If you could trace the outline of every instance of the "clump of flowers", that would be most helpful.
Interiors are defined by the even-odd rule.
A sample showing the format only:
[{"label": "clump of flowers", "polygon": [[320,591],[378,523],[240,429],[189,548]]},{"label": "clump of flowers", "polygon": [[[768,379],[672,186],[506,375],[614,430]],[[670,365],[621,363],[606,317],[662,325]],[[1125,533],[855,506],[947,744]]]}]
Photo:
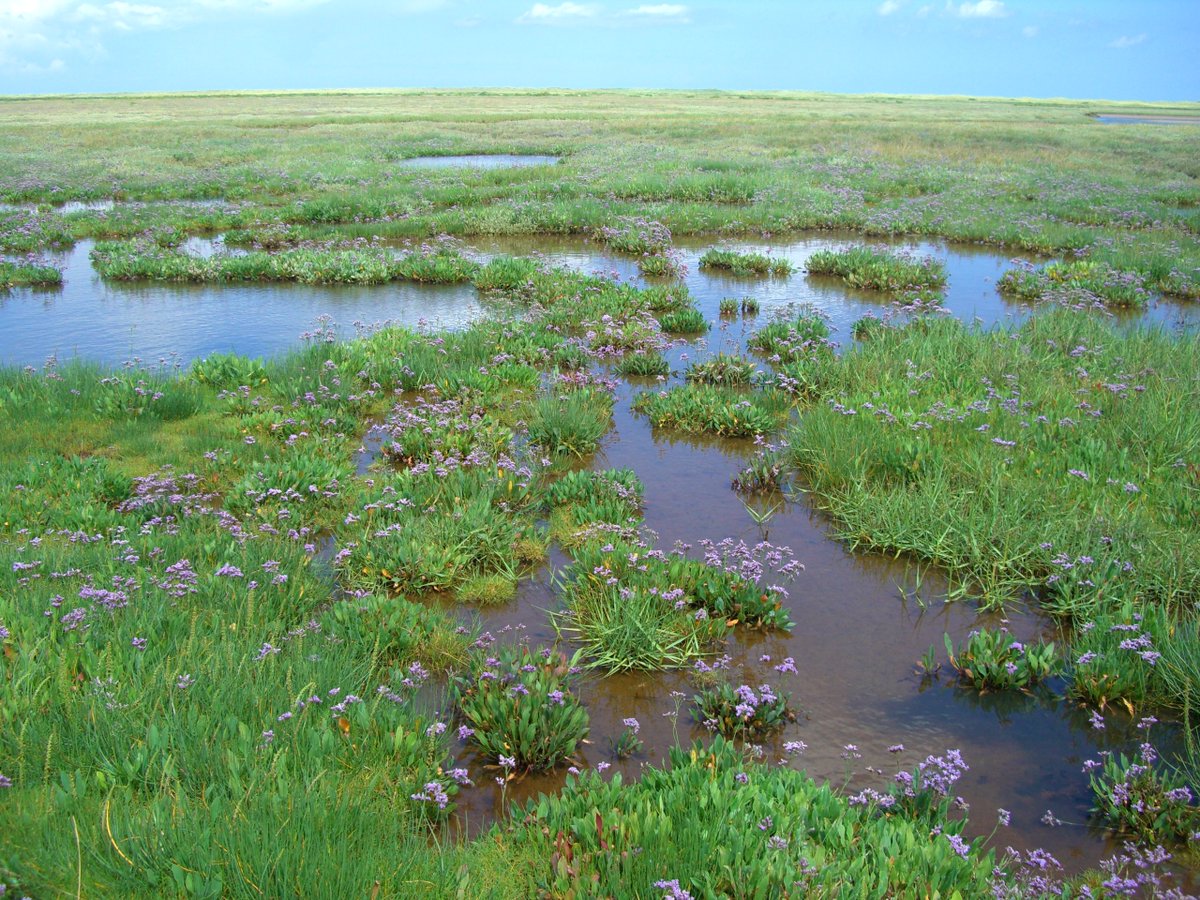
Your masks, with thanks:
[{"label": "clump of flowers", "polygon": [[725,737],[758,738],[783,728],[787,722],[796,720],[789,707],[787,694],[777,694],[769,684],[762,684],[757,689],[745,684],[735,687],[723,681],[701,690],[694,698],[694,715],[709,729]]},{"label": "clump of flowers", "polygon": [[868,788],[850,798],[851,805],[875,804],[878,809],[889,812],[899,812],[914,818],[927,818],[945,822],[956,800],[953,790],[956,783],[969,768],[958,749],[950,749],[940,756],[930,754],[913,770],[902,770],[893,775],[893,783],[888,793]]},{"label": "clump of flowers", "polygon": [[1118,830],[1135,836],[1142,841],[1182,841],[1200,829],[1200,809],[1194,804],[1195,796],[1179,774],[1168,770],[1160,764],[1157,749],[1148,741],[1142,743],[1137,756],[1131,759],[1124,754],[1105,754],[1102,761],[1087,760],[1083,766],[1090,775],[1090,784],[1095,800],[1093,812]]},{"label": "clump of flowers", "polygon": [[570,758],[590,726],[587,711],[569,688],[572,677],[577,673],[578,652],[571,661],[547,648],[536,653],[525,647],[481,651],[473,656],[469,674],[458,679],[455,687],[456,701],[467,729],[461,732],[486,756],[496,761],[513,760],[511,768],[547,770]]},{"label": "clump of flowers", "polygon": [[972,632],[963,646],[956,650],[949,635],[943,636],[950,663],[958,672],[961,678],[978,690],[1028,690],[1043,679],[1056,672],[1060,666],[1053,642],[1025,643],[1017,640],[1005,630],[978,629]]}]

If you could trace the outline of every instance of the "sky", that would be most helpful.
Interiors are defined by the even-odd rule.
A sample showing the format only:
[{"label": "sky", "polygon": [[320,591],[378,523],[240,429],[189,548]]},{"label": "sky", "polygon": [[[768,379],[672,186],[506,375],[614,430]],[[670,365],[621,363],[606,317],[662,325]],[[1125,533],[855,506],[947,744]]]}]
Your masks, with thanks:
[{"label": "sky", "polygon": [[647,0],[285,0],[0,0],[0,94],[249,89],[457,87],[667,88],[941,94],[1129,100],[1200,100],[1200,0],[688,0],[682,3]]}]

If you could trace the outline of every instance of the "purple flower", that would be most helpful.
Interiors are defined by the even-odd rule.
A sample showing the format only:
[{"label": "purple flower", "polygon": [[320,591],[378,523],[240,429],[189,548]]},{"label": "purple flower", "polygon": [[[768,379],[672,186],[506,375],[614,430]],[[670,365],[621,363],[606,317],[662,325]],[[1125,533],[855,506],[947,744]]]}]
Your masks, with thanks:
[{"label": "purple flower", "polygon": [[145,651],[147,644],[147,639],[140,637],[136,637],[131,640],[131,644],[137,651]]},{"label": "purple flower", "polygon": [[474,735],[475,731],[471,728],[465,725],[461,725],[458,730],[458,740],[465,741]]},{"label": "purple flower", "polygon": [[507,757],[503,755],[498,755],[498,761],[501,766],[506,769],[510,769],[515,768],[517,764],[515,758],[516,757]]},{"label": "purple flower", "polygon": [[8,789],[12,787],[13,783],[11,779],[7,776],[1,773],[0,774],[0,789]]},{"label": "purple flower", "polygon": [[970,846],[958,835],[944,834],[947,840],[956,853],[965,860],[968,857]]},{"label": "purple flower", "polygon": [[441,784],[435,781],[427,782],[423,791],[409,795],[414,801],[436,803],[439,809],[444,810],[448,804],[449,798],[445,790]]},{"label": "purple flower", "polygon": [[1010,825],[1011,817],[1011,811],[1002,808],[997,809],[998,815],[998,822],[1000,826],[1007,827]]},{"label": "purple flower", "polygon": [[623,720],[623,724],[632,731],[635,736],[640,732],[640,722],[635,718],[631,717]]},{"label": "purple flower", "polygon": [[693,900],[692,895],[687,891],[681,888],[677,879],[670,880],[661,880],[654,883],[655,888],[665,891],[662,900]]}]

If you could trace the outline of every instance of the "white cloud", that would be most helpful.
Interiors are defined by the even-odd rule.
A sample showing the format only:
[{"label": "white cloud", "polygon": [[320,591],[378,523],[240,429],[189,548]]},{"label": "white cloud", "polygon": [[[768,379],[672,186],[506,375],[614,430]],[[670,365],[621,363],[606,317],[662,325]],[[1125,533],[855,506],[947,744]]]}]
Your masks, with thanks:
[{"label": "white cloud", "polygon": [[516,21],[521,24],[573,24],[595,18],[598,14],[599,8],[593,5],[570,2],[563,2],[554,6],[542,3],[535,3],[532,8],[518,17]]},{"label": "white cloud", "polygon": [[635,24],[687,24],[691,22],[688,6],[681,4],[664,4],[641,5],[635,8],[620,11],[616,18]]},{"label": "white cloud", "polygon": [[1010,15],[1002,0],[977,0],[973,2],[966,0],[957,6],[948,1],[946,10],[952,14],[964,18],[1002,18]]},{"label": "white cloud", "polygon": [[554,25],[585,25],[607,27],[653,25],[690,24],[690,8],[683,4],[670,3],[646,4],[612,11],[598,4],[587,4],[572,2],[563,2],[556,5],[537,3],[515,20],[519,24]]},{"label": "white cloud", "polygon": [[1022,29],[1023,36],[1031,39],[1037,37],[1040,32],[1039,26],[1024,26]]},{"label": "white cloud", "polygon": [[917,11],[916,15],[920,18],[926,18],[933,10],[933,6],[929,4],[920,7]]},{"label": "white cloud", "polygon": [[1124,35],[1109,43],[1109,47],[1120,49],[1124,49],[1144,43],[1148,38],[1148,34],[1142,33],[1135,36],[1130,36]]},{"label": "white cloud", "polygon": [[681,4],[665,4],[644,5],[625,11],[626,15],[679,19],[688,17],[688,7]]},{"label": "white cloud", "polygon": [[884,0],[877,9],[878,16],[889,16],[900,10],[902,6],[901,0]]}]

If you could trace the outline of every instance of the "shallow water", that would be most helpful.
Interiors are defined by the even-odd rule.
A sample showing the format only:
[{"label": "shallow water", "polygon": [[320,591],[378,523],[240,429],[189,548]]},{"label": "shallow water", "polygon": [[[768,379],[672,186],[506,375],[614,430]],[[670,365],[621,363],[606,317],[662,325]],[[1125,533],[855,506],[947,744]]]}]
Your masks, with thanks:
[{"label": "shallow water", "polygon": [[[718,243],[710,239],[679,237],[673,243],[681,251],[686,273],[683,279],[709,322],[718,320],[720,299],[752,297],[760,303],[760,320],[795,304],[809,304],[826,316],[837,340],[849,344],[852,325],[870,312],[881,317],[889,310],[887,298],[878,292],[850,289],[839,278],[804,274],[807,258],[819,250],[841,250],[866,242],[937,259],[944,263],[949,280],[943,305],[957,318],[988,328],[999,323],[1023,321],[1031,312],[1030,307],[999,294],[995,283],[1016,260],[1039,262],[1030,255],[999,252],[995,248],[945,242],[865,238],[850,232],[822,232],[809,236],[790,235],[776,242],[743,240],[718,242],[720,246],[789,260],[795,270],[789,277],[737,277],[720,270],[699,268],[699,257]],[[579,236],[477,238],[471,243],[484,255],[542,256],[552,265],[634,281],[642,281],[634,258],[610,251],[605,245]],[[1146,311],[1117,311],[1113,316],[1122,322],[1156,324],[1172,327],[1200,327],[1200,303],[1162,299],[1154,300]]]},{"label": "shallow water", "polygon": [[[84,241],[54,261],[64,267],[64,287],[51,289],[16,289],[0,295],[0,364],[41,366],[50,355],[63,362],[76,357],[116,366],[134,358],[152,366],[164,360],[184,364],[215,352],[234,352],[252,357],[278,354],[299,343],[301,334],[319,328],[321,317],[331,317],[340,336],[353,336],[355,321],[369,325],[387,321],[414,327],[459,328],[480,317],[484,311],[471,285],[425,285],[399,283],[382,286],[348,286],[279,284],[197,285],[148,282],[105,282],[93,271],[89,258],[91,242]],[[212,252],[211,242],[193,238],[186,247],[200,256]]]},{"label": "shallow water", "polygon": [[561,160],[559,156],[538,155],[487,154],[443,156],[429,156],[408,158],[397,163],[398,168],[427,169],[460,168],[474,168],[485,169],[526,167],[557,164]]},{"label": "shallow water", "polygon": [[1093,116],[1097,121],[1104,124],[1157,125],[1200,125],[1200,117],[1194,116],[1164,116],[1142,115],[1117,115],[1099,115]]},{"label": "shallow water", "polygon": [[[375,286],[271,284],[190,285],[147,282],[105,282],[93,271],[88,255],[93,244],[84,240],[68,251],[49,258],[64,269],[64,286],[50,289],[19,288],[0,293],[0,365],[40,365],[53,354],[62,362],[76,356],[113,366],[135,358],[152,363],[163,358],[186,363],[214,352],[235,352],[250,356],[270,356],[288,350],[324,316],[332,320],[340,337],[354,335],[354,323],[463,328],[486,311],[471,285],[428,285],[404,283]],[[848,344],[853,323],[870,312],[883,316],[888,306],[880,293],[850,290],[837,279],[804,275],[803,262],[816,250],[849,246],[862,240],[850,234],[823,233],[776,242],[725,242],[725,246],[788,258],[798,270],[787,278],[741,278],[698,268],[698,259],[713,241],[678,240],[687,270],[685,280],[705,317],[716,323],[721,298],[753,296],[761,304],[760,322],[793,304],[811,304],[828,317],[836,340]],[[889,245],[942,259],[950,276],[945,305],[957,317],[986,326],[1025,318],[1029,309],[1004,298],[995,290],[995,282],[1010,265],[1010,257],[990,249],[928,242],[892,241]],[[551,264],[639,281],[636,262],[584,237],[477,238],[471,246],[481,259],[495,254],[542,255]],[[1122,314],[1124,320],[1200,328],[1200,305],[1160,300],[1144,313]],[[196,256],[229,251],[217,240],[192,237],[183,248]],[[730,339],[730,330],[755,327],[753,321],[739,320],[708,339]]]},{"label": "shallow water", "polygon": [[[1073,872],[1092,865],[1121,846],[1087,825],[1091,796],[1081,763],[1103,749],[1127,746],[1135,734],[1128,719],[1111,716],[1104,732],[1090,728],[1086,711],[1056,700],[1049,691],[1037,696],[981,695],[959,687],[952,671],[930,678],[918,673],[916,662],[932,644],[943,659],[942,634],[961,642],[973,627],[1006,625],[1019,639],[1056,638],[1051,623],[1031,612],[1011,609],[1006,617],[979,613],[970,603],[946,600],[946,583],[938,572],[904,559],[850,551],[833,537],[831,524],[800,495],[782,506],[764,527],[756,525],[729,484],[754,449],[750,441],[685,437],[655,430],[628,409],[636,388],[621,384],[613,428],[591,465],[596,469],[632,466],[646,485],[645,521],[659,536],[658,547],[735,537],[751,543],[764,538],[793,549],[806,568],[788,587],[794,628],[791,633],[734,630],[725,651],[734,659],[729,674],[736,684],[767,684],[791,694],[800,718],[763,746],[768,762],[780,760],[784,741],[805,741],[808,751],[786,763],[836,785],[885,790],[896,770],[910,770],[927,756],[958,748],[971,768],[957,788],[971,809],[969,835],[990,834],[1001,807],[1012,812],[1012,824],[995,838],[996,847],[1046,848]],[[675,741],[704,740],[709,734],[688,715],[693,688],[684,671],[586,678],[579,691],[590,711],[590,744],[579,753],[581,766],[607,762],[630,779],[646,764],[660,764]],[[506,628],[540,646],[556,638],[545,611],[560,609],[551,574],[570,561],[557,555],[550,567],[521,583],[517,600],[501,608],[479,611],[480,626],[499,636]],[[458,825],[473,834],[491,822],[505,802],[527,799],[562,787],[564,771],[528,777],[500,792],[488,770],[460,746],[478,786],[459,795]],[[638,718],[646,751],[633,759],[618,760],[610,747],[627,717]],[[781,675],[772,666],[792,656],[799,673]],[[1048,808],[1066,824],[1053,828],[1040,822]],[[846,744],[854,744],[862,758],[844,759]],[[1156,739],[1165,748],[1173,739],[1164,730]],[[673,690],[687,695],[677,705]],[[888,753],[899,742],[905,750]]]}]

